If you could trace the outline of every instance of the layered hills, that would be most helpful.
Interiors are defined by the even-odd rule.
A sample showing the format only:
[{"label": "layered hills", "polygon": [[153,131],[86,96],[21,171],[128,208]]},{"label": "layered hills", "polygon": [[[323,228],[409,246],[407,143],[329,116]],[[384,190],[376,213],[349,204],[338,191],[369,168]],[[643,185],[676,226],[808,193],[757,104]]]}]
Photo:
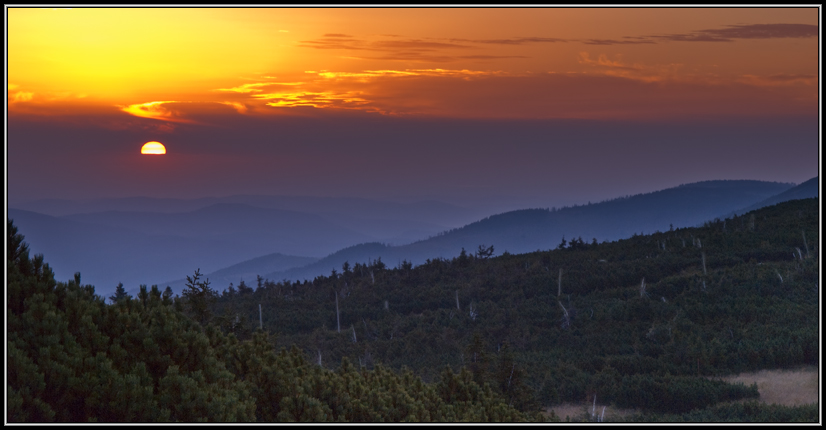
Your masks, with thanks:
[{"label": "layered hills", "polygon": [[485,217],[473,210],[433,201],[405,204],[364,199],[287,196],[236,196],[185,200],[142,198],[102,199],[79,202],[53,199],[25,203],[9,209],[9,218],[27,232],[32,251],[47,255],[58,279],[70,279],[76,270],[107,294],[120,282],[134,292],[139,284],[170,286],[177,292],[184,286],[184,277],[199,268],[220,288],[261,277],[265,279],[312,279],[341,267],[344,262],[365,264],[380,259],[391,267],[406,262],[418,265],[435,258],[453,258],[463,249],[473,254],[480,246],[493,247],[496,255],[556,248],[563,240],[609,241],[645,233],[695,225],[776,199],[787,199],[802,194],[792,184],[752,181],[706,181],[649,193],[573,207],[518,210]]},{"label": "layered hills", "polygon": [[698,225],[789,190],[792,185],[755,181],[705,181],[645,194],[624,197],[599,203],[556,209],[527,209],[498,214],[418,242],[400,246],[391,246],[375,243],[358,245],[337,252],[306,267],[261,275],[270,279],[311,279],[339,268],[344,261],[365,263],[380,258],[389,266],[396,266],[405,260],[417,265],[434,258],[451,258],[458,255],[462,249],[474,254],[480,246],[493,246],[495,253],[520,253],[557,248],[563,241],[578,240],[589,243],[616,240],[634,235]]}]

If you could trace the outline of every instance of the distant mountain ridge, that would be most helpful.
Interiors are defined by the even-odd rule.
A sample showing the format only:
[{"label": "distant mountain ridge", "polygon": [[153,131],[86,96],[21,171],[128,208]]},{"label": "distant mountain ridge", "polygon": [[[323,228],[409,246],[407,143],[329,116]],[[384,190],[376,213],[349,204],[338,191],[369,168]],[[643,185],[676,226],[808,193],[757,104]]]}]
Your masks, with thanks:
[{"label": "distant mountain ridge", "polygon": [[[524,209],[489,216],[453,229],[441,228],[426,221],[380,218],[373,212],[358,207],[358,199],[346,199],[349,203],[331,212],[313,213],[263,207],[261,196],[251,196],[258,203],[254,206],[239,202],[224,201],[185,212],[164,213],[112,211],[54,217],[10,208],[9,216],[27,237],[34,253],[45,253],[60,279],[72,277],[70,272],[81,270],[85,281],[97,286],[100,293],[108,295],[118,282],[123,282],[132,291],[139,283],[180,286],[182,277],[200,268],[219,290],[242,279],[252,281],[257,274],[272,280],[308,279],[340,269],[344,261],[366,263],[380,258],[390,267],[405,261],[420,264],[429,259],[455,257],[463,249],[473,254],[480,245],[494,246],[496,256],[503,252],[520,253],[557,247],[562,238],[609,241],[671,228],[694,226],[787,193],[792,193],[793,184],[756,181],[703,181],[645,194],[623,197],[598,203],[555,209]],[[443,206],[426,202],[416,206],[391,203],[388,207],[405,212],[408,219],[415,216],[417,209]],[[359,228],[371,227],[388,235],[379,240],[359,232]],[[313,204],[314,199],[297,199],[293,203]],[[395,242],[386,238],[394,231],[401,239]],[[373,202],[365,205],[373,209],[379,208]],[[454,209],[449,205],[443,205],[447,213]],[[237,196],[242,201],[250,196]]]},{"label": "distant mountain ridge", "polygon": [[809,198],[819,198],[819,177],[817,176],[800,184],[781,193],[745,208],[735,211],[732,215],[736,214],[739,215],[754,210],[791,200]]},{"label": "distant mountain ridge", "polygon": [[521,253],[558,247],[563,237],[567,240],[581,238],[585,241],[610,241],[629,237],[635,234],[649,233],[682,227],[696,226],[737,209],[759,202],[790,189],[794,184],[742,180],[738,181],[706,181],[684,185],[655,192],[614,199],[598,203],[552,210],[544,209],[527,209],[497,214],[456,229],[451,230],[425,240],[402,246],[389,246],[378,243],[368,243],[346,248],[305,267],[270,273],[261,276],[274,280],[289,279],[311,279],[319,275],[328,275],[332,269],[340,270],[344,261],[364,263],[371,259],[381,258],[386,265],[393,266],[404,260],[417,264],[436,258],[453,258],[464,249],[473,254],[480,245],[493,246],[496,254],[504,252]]},{"label": "distant mountain ridge", "polygon": [[245,195],[189,199],[137,197],[92,199],[76,201],[61,199],[44,199],[12,204],[15,208],[56,216],[61,216],[113,211],[167,213],[190,212],[218,204],[240,204],[255,207],[307,213],[345,215],[350,217],[372,219],[395,219],[450,226],[460,226],[477,219],[479,215],[476,211],[438,201],[429,200],[412,203],[401,203],[360,198],[341,197],[290,196]]},{"label": "distant mountain ridge", "polygon": [[[210,281],[211,284],[223,287],[232,283],[236,285],[243,281],[252,287],[256,282],[257,277],[263,273],[276,272],[290,269],[296,267],[305,267],[319,260],[318,258],[294,256],[277,253],[271,254],[249,260],[206,274],[204,278]],[[186,286],[186,279],[178,279],[180,280],[163,283],[163,285],[170,286],[176,291],[180,291]]]},{"label": "distant mountain ridge", "polygon": [[[23,208],[9,208],[8,216],[27,233],[33,252],[48,256],[59,279],[69,279],[75,271],[81,271],[85,281],[98,286],[98,291],[109,293],[120,281],[132,291],[140,284],[158,284],[190,274],[198,267],[205,274],[274,252],[289,256],[305,256],[285,259],[298,267],[353,244],[379,240],[397,244],[412,242],[472,219],[472,212],[460,207],[434,201],[404,204],[363,199],[290,196],[231,196],[226,198],[182,199],[159,199],[143,197],[74,201],[55,199],[31,202]],[[288,268],[264,264],[256,271],[261,273]],[[246,273],[242,271],[233,276],[235,282]],[[214,280],[224,282],[218,274]]]}]

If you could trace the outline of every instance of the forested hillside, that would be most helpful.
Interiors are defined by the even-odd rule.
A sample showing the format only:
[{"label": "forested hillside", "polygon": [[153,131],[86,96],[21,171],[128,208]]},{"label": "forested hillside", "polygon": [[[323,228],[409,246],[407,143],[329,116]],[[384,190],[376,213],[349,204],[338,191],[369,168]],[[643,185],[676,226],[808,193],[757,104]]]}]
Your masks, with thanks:
[{"label": "forested hillside", "polygon": [[258,325],[261,304],[263,329],[279,333],[279,346],[298,345],[308,357],[319,357],[324,365],[334,367],[344,355],[368,368],[378,363],[397,369],[408,366],[427,381],[436,380],[442,367],[469,368],[478,384],[488,383],[519,408],[530,411],[541,405],[598,398],[602,403],[660,413],[684,413],[726,400],[757,396],[755,387],[733,386],[707,380],[706,376],[817,363],[819,358],[818,321],[819,218],[817,198],[788,202],[730,219],[712,221],[702,227],[679,229],[602,244],[566,240],[552,250],[490,258],[490,247],[479,247],[451,260],[435,259],[415,268],[405,261],[393,270],[380,261],[345,267],[311,282],[277,282],[261,279],[256,286],[225,290],[213,309],[227,321],[225,327],[243,337]]},{"label": "forested hillside", "polygon": [[145,285],[134,299],[122,288],[107,300],[79,280],[57,283],[42,256],[29,257],[23,238],[10,221],[8,241],[8,421],[528,421],[544,419],[539,408],[563,402],[590,402],[640,410],[635,420],[657,421],[703,420],[818,421],[816,407],[787,408],[748,403],[744,407],[727,406],[726,401],[757,398],[757,386],[733,385],[706,377],[760,369],[819,363],[819,210],[817,198],[787,202],[726,220],[608,243],[566,240],[549,250],[493,257],[494,248],[481,245],[450,260],[432,259],[417,268],[405,261],[392,269],[380,261],[349,265],[311,282],[277,282],[261,278],[253,285],[242,284],[217,293],[196,271],[181,298]]},{"label": "forested hillside", "polygon": [[539,415],[526,415],[512,407],[487,386],[477,385],[468,371],[456,373],[445,367],[436,383],[426,384],[409,370],[399,373],[377,366],[368,371],[343,359],[334,371],[308,361],[300,349],[274,349],[274,336],[259,331],[243,342],[233,334],[225,334],[210,316],[207,305],[214,292],[196,275],[190,278],[190,287],[184,298],[172,297],[171,292],[142,286],[137,297],[131,298],[121,285],[109,304],[94,292],[94,286],[81,284],[80,273],[70,283],[57,282],[42,255],[29,256],[28,248],[10,220],[8,225],[7,344],[7,422],[141,422],[338,421],[347,422],[418,421],[527,421],[547,419]]}]

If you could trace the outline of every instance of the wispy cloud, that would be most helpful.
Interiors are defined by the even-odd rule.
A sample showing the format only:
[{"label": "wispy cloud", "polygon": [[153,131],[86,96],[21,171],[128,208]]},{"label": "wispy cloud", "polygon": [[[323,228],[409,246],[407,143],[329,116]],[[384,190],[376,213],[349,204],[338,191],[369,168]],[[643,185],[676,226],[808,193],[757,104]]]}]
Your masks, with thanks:
[{"label": "wispy cloud", "polygon": [[579,64],[585,64],[590,66],[607,67],[605,68],[633,71],[638,71],[642,68],[638,66],[630,66],[622,63],[619,59],[615,60],[611,60],[604,54],[599,55],[598,60],[592,60],[588,52],[581,52],[578,57]]},{"label": "wispy cloud", "polygon": [[585,73],[616,77],[645,82],[678,81],[685,81],[686,77],[681,77],[677,74],[683,65],[678,63],[664,64],[642,64],[638,63],[632,64],[623,63],[621,55],[614,56],[614,60],[609,59],[606,54],[600,54],[596,59],[592,59],[588,52],[580,52],[577,58],[579,63],[593,68],[593,71]]},{"label": "wispy cloud", "polygon": [[87,98],[87,94],[83,93],[77,93],[69,91],[53,91],[39,92],[35,93],[28,88],[10,82],[7,86],[7,100],[10,105],[14,104],[16,108],[23,104],[41,104],[58,103],[68,101],[78,101]]},{"label": "wispy cloud", "polygon": [[121,110],[131,115],[139,117],[174,122],[189,123],[192,122],[180,117],[176,111],[169,106],[171,104],[182,103],[178,101],[154,101],[137,104],[134,104],[126,106],[120,106]]},{"label": "wispy cloud", "polygon": [[229,106],[236,110],[238,113],[243,114],[247,113],[248,109],[248,108],[245,104],[238,102],[234,102],[224,101],[222,102],[216,102],[218,103]]},{"label": "wispy cloud", "polygon": [[464,69],[460,70],[442,69],[437,68],[435,69],[416,69],[394,70],[369,70],[362,72],[355,73],[347,72],[316,72],[319,76],[330,79],[341,78],[364,78],[387,77],[424,76],[440,76],[463,77],[501,75],[505,73],[501,71],[486,71],[470,70]]},{"label": "wispy cloud", "polygon": [[34,92],[24,91],[20,89],[20,85],[12,83],[7,83],[7,103],[12,104],[23,102],[27,102],[32,100],[34,96]]},{"label": "wispy cloud", "polygon": [[273,84],[271,83],[246,83],[248,84],[243,84],[235,87],[223,89],[217,89],[217,91],[224,91],[242,93],[260,92],[263,90],[260,88],[268,86]]},{"label": "wispy cloud", "polygon": [[[234,114],[248,114],[251,107],[255,107],[248,98],[238,100],[213,100],[191,101],[178,100],[154,101],[123,106],[118,106],[119,110],[135,117],[155,120],[159,123],[164,123],[172,130],[176,124],[209,125],[213,123],[214,118]],[[249,94],[239,94],[238,97],[249,97]]]},{"label": "wispy cloud", "polygon": [[363,97],[362,93],[358,91],[345,91],[341,92],[333,91],[321,91],[317,92],[307,91],[296,91],[294,92],[283,92],[267,94],[257,94],[252,97],[266,101],[266,106],[277,107],[309,107],[323,109],[335,108],[336,109],[356,109],[365,111],[382,112],[379,108],[372,106],[370,101]]}]

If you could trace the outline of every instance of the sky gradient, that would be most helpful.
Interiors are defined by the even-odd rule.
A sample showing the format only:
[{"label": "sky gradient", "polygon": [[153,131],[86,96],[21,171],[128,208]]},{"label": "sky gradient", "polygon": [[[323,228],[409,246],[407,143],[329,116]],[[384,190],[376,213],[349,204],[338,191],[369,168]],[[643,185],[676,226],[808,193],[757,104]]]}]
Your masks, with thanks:
[{"label": "sky gradient", "polygon": [[[7,8],[8,36],[8,201],[56,197],[83,198],[136,196],[197,197],[239,194],[272,194],[369,197],[402,200],[434,198],[461,204],[498,201],[505,206],[548,206],[588,202],[709,179],[752,179],[801,183],[819,172],[819,8],[363,9]],[[140,155],[140,147],[149,140],[163,142],[167,155]]]}]

